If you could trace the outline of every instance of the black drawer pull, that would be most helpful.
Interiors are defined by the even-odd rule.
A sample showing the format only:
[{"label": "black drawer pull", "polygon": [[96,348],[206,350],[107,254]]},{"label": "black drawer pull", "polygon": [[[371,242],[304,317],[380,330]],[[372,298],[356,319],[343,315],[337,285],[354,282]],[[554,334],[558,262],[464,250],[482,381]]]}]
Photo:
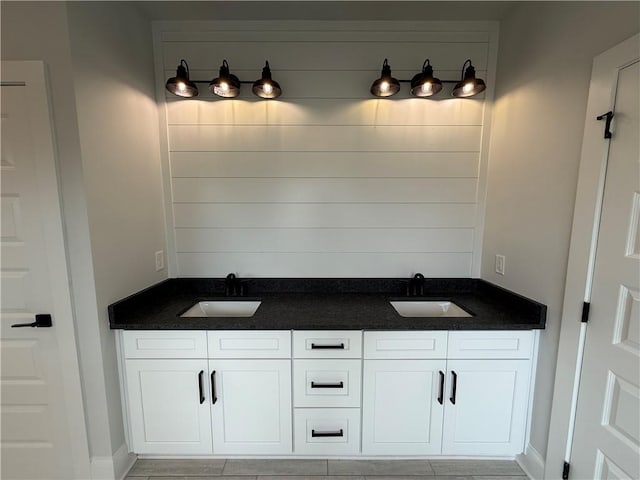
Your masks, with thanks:
[{"label": "black drawer pull", "polygon": [[212,404],[215,404],[217,401],[216,389],[215,376],[216,372],[214,369],[211,374],[211,380],[212,400]]},{"label": "black drawer pull", "polygon": [[452,370],[451,372],[452,374],[452,395],[450,398],[450,402],[455,405],[456,403],[457,380],[457,376],[456,372]]},{"label": "black drawer pull", "polygon": [[445,379],[445,375],[443,371],[439,371],[440,378],[439,389],[439,394],[437,399],[438,403],[442,405],[443,404],[444,386]]},{"label": "black drawer pull", "polygon": [[344,388],[344,383],[345,382],[341,381],[338,383],[317,383],[312,381],[311,384],[311,388],[329,388],[340,389]]},{"label": "black drawer pull", "polygon": [[205,371],[201,370],[198,375],[198,379],[199,397],[199,404],[203,404],[205,400],[203,388],[203,378],[204,372]]},{"label": "black drawer pull", "polygon": [[334,432],[323,432],[317,431],[312,429],[312,433],[311,436],[314,437],[343,437],[344,435],[343,429],[338,430],[340,431]]},{"label": "black drawer pull", "polygon": [[344,350],[345,349],[345,345],[346,344],[342,343],[335,345],[320,345],[313,343],[311,343],[311,349],[340,349]]}]

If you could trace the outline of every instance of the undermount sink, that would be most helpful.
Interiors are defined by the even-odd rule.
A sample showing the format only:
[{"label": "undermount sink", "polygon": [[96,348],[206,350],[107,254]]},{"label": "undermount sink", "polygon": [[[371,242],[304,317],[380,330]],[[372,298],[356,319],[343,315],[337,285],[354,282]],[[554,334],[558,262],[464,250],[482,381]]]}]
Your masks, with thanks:
[{"label": "undermount sink", "polygon": [[471,317],[472,315],[454,303],[449,301],[390,301],[393,308],[403,317]]},{"label": "undermount sink", "polygon": [[262,301],[201,301],[192,306],[180,316],[183,317],[251,317],[255,314]]}]

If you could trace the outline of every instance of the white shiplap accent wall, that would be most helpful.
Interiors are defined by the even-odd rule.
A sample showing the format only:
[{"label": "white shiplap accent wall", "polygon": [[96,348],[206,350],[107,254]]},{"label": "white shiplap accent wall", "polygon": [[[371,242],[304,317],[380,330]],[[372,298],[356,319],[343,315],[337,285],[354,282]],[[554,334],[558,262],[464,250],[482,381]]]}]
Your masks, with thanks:
[{"label": "white shiplap accent wall", "polygon": [[[484,191],[483,164],[488,115],[485,99],[454,99],[442,92],[435,101],[409,97],[407,83],[394,99],[375,99],[368,93],[371,82],[378,77],[383,59],[388,58],[396,78],[411,79],[428,56],[439,78],[458,79],[463,61],[471,57],[478,73],[490,86],[486,96],[491,97],[496,45],[496,29],[491,23],[303,22],[234,22],[202,23],[168,22],[155,25],[156,61],[159,98],[164,105],[167,204],[168,210],[170,274],[174,276],[222,276],[231,271],[244,276],[283,277],[408,276],[419,270],[429,276],[473,276],[478,269]],[[284,94],[279,100],[258,100],[244,83],[239,99],[217,100],[202,83],[198,99],[182,100],[164,92],[165,79],[173,75],[181,58],[188,60],[192,79],[211,80],[225,57],[240,80],[256,80],[267,58],[274,77],[282,86]]]}]

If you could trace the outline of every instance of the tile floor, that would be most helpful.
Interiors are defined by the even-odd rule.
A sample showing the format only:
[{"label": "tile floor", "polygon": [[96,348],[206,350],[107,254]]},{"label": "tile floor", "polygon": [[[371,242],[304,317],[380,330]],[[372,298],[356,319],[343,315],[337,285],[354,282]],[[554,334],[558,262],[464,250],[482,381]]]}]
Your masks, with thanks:
[{"label": "tile floor", "polygon": [[126,480],[274,480],[280,478],[288,480],[528,480],[527,476],[514,461],[498,460],[296,460],[228,459],[184,460],[140,459],[135,463]]}]

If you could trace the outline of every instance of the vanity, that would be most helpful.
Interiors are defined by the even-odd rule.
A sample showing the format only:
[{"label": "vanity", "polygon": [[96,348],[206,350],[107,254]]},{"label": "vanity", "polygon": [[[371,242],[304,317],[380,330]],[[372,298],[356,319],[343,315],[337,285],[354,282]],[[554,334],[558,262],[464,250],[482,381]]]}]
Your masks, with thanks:
[{"label": "vanity", "polygon": [[405,279],[247,279],[231,296],[225,279],[171,279],[109,306],[111,328],[116,329],[126,425],[130,450],[139,455],[359,457],[400,456],[515,456],[524,450],[534,372],[537,332],[545,326],[546,306],[477,279],[425,279],[413,284]]}]

